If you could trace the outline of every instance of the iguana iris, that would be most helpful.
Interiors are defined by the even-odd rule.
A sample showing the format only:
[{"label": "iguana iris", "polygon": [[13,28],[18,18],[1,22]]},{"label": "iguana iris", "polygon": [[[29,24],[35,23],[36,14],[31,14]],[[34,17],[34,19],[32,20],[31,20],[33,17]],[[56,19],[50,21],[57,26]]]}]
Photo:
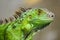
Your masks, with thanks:
[{"label": "iguana iris", "polygon": [[[17,17],[15,16],[16,20],[7,23],[0,24],[0,40],[32,40],[32,38],[35,33],[36,32],[39,30],[43,29],[45,27],[49,24],[54,20],[54,14],[52,12],[50,12],[47,10],[41,8],[33,8],[25,11],[25,10],[22,10],[20,11],[20,10],[15,13],[18,13],[19,17]],[[21,12],[21,11],[24,11],[24,12]],[[21,13],[20,12],[21,12]],[[7,20],[6,20],[7,21]],[[2,23],[2,22],[1,23]]]}]

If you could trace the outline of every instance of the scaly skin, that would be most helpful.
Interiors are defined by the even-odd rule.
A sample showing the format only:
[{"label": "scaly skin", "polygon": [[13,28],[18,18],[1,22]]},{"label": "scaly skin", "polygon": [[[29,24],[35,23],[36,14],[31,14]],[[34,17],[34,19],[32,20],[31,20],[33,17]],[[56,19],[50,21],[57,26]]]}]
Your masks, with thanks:
[{"label": "scaly skin", "polygon": [[[26,12],[22,12],[21,16],[16,19],[16,20],[9,23],[8,23],[4,26],[2,27],[7,27],[3,30],[4,32],[0,32],[3,34],[4,33],[4,35],[2,35],[0,33],[1,37],[0,35],[1,38],[0,39],[3,40],[32,40],[32,38],[35,33],[36,31],[37,33],[37,31],[42,29],[53,21],[53,16],[55,15],[51,16],[52,14],[49,13],[51,12],[48,12],[40,8],[35,8],[33,9],[27,10]],[[0,29],[0,31],[1,31],[1,30]],[[3,36],[3,37],[2,38],[2,36]]]},{"label": "scaly skin", "polygon": [[4,40],[5,32],[6,28],[11,24],[9,23],[5,24],[0,25],[0,40]]}]

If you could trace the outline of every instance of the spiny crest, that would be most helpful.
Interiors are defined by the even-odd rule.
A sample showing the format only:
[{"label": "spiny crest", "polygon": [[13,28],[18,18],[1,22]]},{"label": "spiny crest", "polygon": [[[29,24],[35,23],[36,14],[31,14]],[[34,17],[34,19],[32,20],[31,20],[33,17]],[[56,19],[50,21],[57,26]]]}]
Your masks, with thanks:
[{"label": "spiny crest", "polygon": [[0,24],[4,23],[3,22],[2,18],[1,20],[0,18]]},{"label": "spiny crest", "polygon": [[9,17],[9,21],[13,21],[15,19],[13,17]]},{"label": "spiny crest", "polygon": [[8,19],[5,18],[5,22],[8,23]]},{"label": "spiny crest", "polygon": [[0,23],[0,24],[7,23],[12,21],[18,18],[19,17],[21,17],[19,16],[23,13],[21,12],[26,12],[26,10],[30,10],[32,8],[24,8],[21,7],[17,8],[17,9],[14,14],[13,17],[9,17],[8,20],[6,17],[3,21],[1,18]]},{"label": "spiny crest", "polygon": [[8,23],[8,19],[6,18],[4,19],[0,19],[0,24],[7,23]]},{"label": "spiny crest", "polygon": [[26,10],[32,9],[30,8],[25,8],[19,7],[15,12],[15,13],[14,17],[18,16],[17,17],[21,15],[23,13],[21,12],[26,12]]}]

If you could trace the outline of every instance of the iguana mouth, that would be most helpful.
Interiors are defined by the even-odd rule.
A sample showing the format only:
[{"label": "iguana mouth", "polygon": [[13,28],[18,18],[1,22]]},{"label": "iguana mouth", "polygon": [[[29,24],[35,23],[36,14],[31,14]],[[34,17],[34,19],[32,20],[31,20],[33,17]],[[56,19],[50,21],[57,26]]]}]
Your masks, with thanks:
[{"label": "iguana mouth", "polygon": [[44,25],[40,27],[39,25],[33,29],[36,33],[37,31],[42,29],[49,25],[51,23],[46,23],[48,24],[44,24]]}]

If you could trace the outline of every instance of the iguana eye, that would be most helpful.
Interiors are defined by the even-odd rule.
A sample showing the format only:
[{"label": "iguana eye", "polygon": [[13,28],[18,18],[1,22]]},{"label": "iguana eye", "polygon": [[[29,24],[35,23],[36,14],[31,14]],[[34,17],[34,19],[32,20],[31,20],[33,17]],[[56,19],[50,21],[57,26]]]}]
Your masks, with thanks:
[{"label": "iguana eye", "polygon": [[54,15],[51,15],[51,17],[54,17]]},{"label": "iguana eye", "polygon": [[51,12],[48,13],[48,14],[50,18],[54,18],[56,16]]}]

